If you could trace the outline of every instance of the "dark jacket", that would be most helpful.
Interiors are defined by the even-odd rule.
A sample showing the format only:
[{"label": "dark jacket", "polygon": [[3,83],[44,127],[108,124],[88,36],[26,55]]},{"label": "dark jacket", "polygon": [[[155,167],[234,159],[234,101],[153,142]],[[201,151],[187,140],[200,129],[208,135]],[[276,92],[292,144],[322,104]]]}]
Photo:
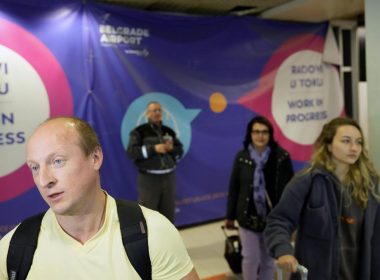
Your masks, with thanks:
[{"label": "dark jacket", "polygon": [[[255,163],[247,149],[243,149],[237,153],[234,161],[232,173],[230,179],[227,207],[227,212],[226,219],[231,220],[237,220],[240,226],[247,227],[248,217],[251,215],[256,216],[257,214],[253,199],[253,178],[255,167]],[[274,145],[272,148],[266,164],[263,170],[264,174],[266,189],[273,205],[276,205],[280,198],[285,186],[290,180],[294,174],[292,164],[288,152],[283,149],[278,145]],[[267,206],[268,213],[270,210],[268,204]]]},{"label": "dark jacket", "polygon": [[[339,280],[340,221],[340,210],[341,204],[340,185],[335,176],[325,170],[316,170],[309,173],[296,175],[286,188],[280,201],[267,218],[267,223],[264,233],[265,241],[271,255],[276,258],[285,254],[295,255],[298,261],[309,270],[308,280]],[[364,214],[360,257],[360,275],[357,279],[364,280],[372,280],[379,279],[380,271],[380,214],[379,210],[380,204],[370,195],[367,207]],[[290,234],[297,229],[296,247],[294,251],[290,241]]]},{"label": "dark jacket", "polygon": [[[183,153],[183,146],[176,136],[175,132],[170,128],[164,125],[159,126],[152,123],[146,123],[135,128],[130,134],[129,142],[127,150],[128,156],[133,159],[140,172],[145,172],[148,170],[157,170],[174,169],[178,160],[179,160]],[[156,153],[154,146],[157,144],[164,143],[164,139],[168,135],[173,139],[173,149],[171,152],[164,154]],[[144,157],[143,146],[145,146],[146,156],[148,157]]]}]

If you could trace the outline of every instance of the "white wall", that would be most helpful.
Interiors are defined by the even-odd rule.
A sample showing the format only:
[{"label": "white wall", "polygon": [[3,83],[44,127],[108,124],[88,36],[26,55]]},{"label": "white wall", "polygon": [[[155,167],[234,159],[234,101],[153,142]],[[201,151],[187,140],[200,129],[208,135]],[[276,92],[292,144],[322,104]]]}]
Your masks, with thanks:
[{"label": "white wall", "polygon": [[365,17],[366,39],[366,63],[368,103],[368,139],[370,147],[370,154],[371,158],[374,162],[377,169],[380,173],[380,36],[379,32],[380,20],[379,14],[380,10],[380,0],[365,0]]}]

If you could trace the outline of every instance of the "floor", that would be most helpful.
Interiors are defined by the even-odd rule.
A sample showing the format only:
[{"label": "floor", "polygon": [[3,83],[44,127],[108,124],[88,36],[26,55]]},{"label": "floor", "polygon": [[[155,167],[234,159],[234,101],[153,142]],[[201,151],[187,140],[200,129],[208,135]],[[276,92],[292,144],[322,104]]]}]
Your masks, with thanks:
[{"label": "floor", "polygon": [[[223,221],[219,221],[184,229],[180,229],[180,233],[184,241],[186,247],[201,280],[243,280],[241,274],[237,275],[233,273],[224,257],[224,249],[226,237],[221,228]],[[281,270],[277,270],[273,280],[281,280],[279,279],[288,280],[290,275],[282,272]],[[235,231],[228,231],[225,233],[229,236],[238,233]]]},{"label": "floor", "polygon": [[242,279],[240,275],[235,275],[230,269],[228,264],[223,255],[224,253],[225,240],[226,238],[221,227],[223,225],[223,221],[218,221],[194,227],[183,229],[180,230],[181,235],[188,250],[190,256],[199,275],[202,280],[240,280]]}]

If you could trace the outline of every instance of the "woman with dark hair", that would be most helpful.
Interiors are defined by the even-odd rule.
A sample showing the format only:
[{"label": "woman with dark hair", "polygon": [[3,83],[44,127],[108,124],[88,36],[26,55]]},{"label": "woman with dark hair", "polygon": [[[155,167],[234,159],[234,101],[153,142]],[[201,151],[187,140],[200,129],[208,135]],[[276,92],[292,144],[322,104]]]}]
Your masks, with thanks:
[{"label": "woman with dark hair", "polygon": [[257,116],[248,123],[246,133],[243,144],[243,149],[238,152],[235,158],[230,181],[225,225],[227,229],[235,229],[234,221],[237,220],[239,227],[239,233],[242,244],[242,272],[244,280],[272,280],[274,276],[274,259],[269,256],[264,245],[262,234],[265,225],[266,217],[272,208],[279,200],[285,185],[292,177],[294,173],[289,153],[279,146],[274,139],[272,124],[265,117]]},{"label": "woman with dark hair", "polygon": [[[368,156],[362,131],[357,122],[351,119],[338,117],[325,124],[322,131],[316,140],[310,166],[295,176],[288,185],[280,201],[268,217],[265,232],[265,240],[271,255],[277,259],[277,264],[285,270],[295,272],[298,262],[307,267],[309,271],[308,280],[330,280],[334,279],[355,280],[374,280],[380,278],[380,198],[377,186],[379,177]],[[297,229],[296,247],[292,248],[290,236]]]}]

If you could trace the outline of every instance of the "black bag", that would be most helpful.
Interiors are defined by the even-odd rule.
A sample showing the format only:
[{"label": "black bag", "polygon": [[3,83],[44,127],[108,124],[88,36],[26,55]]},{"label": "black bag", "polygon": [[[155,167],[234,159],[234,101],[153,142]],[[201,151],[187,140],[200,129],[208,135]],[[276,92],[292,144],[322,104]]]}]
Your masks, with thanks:
[{"label": "black bag", "polygon": [[225,226],[221,226],[221,227],[226,238],[225,243],[224,256],[231,270],[236,274],[240,274],[242,271],[241,267],[242,259],[241,251],[242,249],[240,238],[238,234],[234,234],[228,235],[226,232]]},{"label": "black bag", "polygon": [[262,218],[259,216],[248,216],[246,223],[245,225],[244,223],[244,227],[256,232],[260,232],[264,231],[266,225],[266,221]]}]

